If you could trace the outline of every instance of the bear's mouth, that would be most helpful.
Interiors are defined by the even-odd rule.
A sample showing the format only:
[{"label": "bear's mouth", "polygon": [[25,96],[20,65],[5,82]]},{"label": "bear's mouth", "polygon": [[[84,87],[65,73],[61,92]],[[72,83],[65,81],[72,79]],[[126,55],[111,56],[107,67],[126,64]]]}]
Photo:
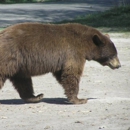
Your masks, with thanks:
[{"label": "bear's mouth", "polygon": [[120,61],[119,60],[117,56],[113,56],[115,57],[111,58],[106,62],[102,63],[103,66],[107,65],[108,66],[112,69],[117,69],[121,67]]}]

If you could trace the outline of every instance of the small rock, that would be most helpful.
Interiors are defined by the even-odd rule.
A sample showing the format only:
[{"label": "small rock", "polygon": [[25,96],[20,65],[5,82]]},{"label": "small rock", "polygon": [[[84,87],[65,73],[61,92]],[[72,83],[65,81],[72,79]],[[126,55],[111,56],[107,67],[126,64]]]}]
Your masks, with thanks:
[{"label": "small rock", "polygon": [[105,126],[100,126],[99,129],[101,129],[105,128]]},{"label": "small rock", "polygon": [[130,130],[130,127],[127,129]]},{"label": "small rock", "polygon": [[77,121],[74,123],[83,123],[81,121]]},{"label": "small rock", "polygon": [[3,116],[2,115],[1,119],[7,119],[7,117]]},{"label": "small rock", "polygon": [[47,126],[43,129],[49,129],[50,127],[51,126]]}]

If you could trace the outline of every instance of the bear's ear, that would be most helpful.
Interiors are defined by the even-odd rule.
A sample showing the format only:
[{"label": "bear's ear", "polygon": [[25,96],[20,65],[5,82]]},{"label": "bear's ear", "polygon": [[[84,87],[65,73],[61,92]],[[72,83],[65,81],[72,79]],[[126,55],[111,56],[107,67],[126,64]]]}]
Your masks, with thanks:
[{"label": "bear's ear", "polygon": [[94,35],[92,39],[95,45],[99,47],[102,46],[104,46],[104,44],[100,39],[98,36],[99,35]]},{"label": "bear's ear", "polygon": [[109,38],[110,40],[110,38],[109,34],[105,34],[105,36]]}]

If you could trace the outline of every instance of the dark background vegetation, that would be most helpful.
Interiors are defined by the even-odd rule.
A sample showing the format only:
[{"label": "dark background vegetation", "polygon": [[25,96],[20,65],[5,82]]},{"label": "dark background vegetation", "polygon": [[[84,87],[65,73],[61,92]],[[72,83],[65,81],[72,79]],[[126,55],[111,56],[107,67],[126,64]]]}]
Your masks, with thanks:
[{"label": "dark background vegetation", "polygon": [[[111,31],[130,32],[130,5],[128,5],[126,6],[114,7],[111,9],[104,12],[96,13],[92,14],[88,14],[88,15],[82,17],[82,16],[77,18],[77,19],[70,21],[68,22],[73,23],[79,23],[84,24],[98,28],[106,29],[104,30],[108,32]],[[66,23],[69,21],[61,21],[63,22],[59,22],[62,23]]]}]

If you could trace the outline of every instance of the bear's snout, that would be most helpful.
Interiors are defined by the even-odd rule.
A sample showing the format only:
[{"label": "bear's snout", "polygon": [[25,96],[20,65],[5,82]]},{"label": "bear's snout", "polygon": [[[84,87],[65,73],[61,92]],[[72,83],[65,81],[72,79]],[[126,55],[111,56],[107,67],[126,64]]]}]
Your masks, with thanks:
[{"label": "bear's snout", "polygon": [[120,61],[119,60],[117,56],[113,57],[113,58],[109,60],[109,62],[108,66],[113,69],[117,69],[121,67]]}]

